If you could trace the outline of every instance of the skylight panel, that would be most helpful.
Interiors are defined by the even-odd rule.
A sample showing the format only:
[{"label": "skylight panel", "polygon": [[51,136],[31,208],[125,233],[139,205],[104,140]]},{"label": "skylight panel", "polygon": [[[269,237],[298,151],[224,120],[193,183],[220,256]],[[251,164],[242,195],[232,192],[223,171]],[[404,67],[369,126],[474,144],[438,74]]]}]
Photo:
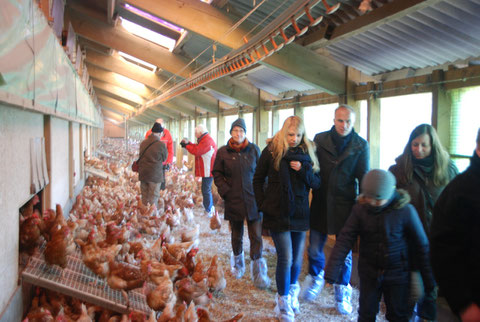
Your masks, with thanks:
[{"label": "skylight panel", "polygon": [[126,30],[135,35],[142,38],[157,44],[167,49],[172,52],[175,47],[176,42],[175,40],[153,31],[130,21],[121,17],[122,25]]}]

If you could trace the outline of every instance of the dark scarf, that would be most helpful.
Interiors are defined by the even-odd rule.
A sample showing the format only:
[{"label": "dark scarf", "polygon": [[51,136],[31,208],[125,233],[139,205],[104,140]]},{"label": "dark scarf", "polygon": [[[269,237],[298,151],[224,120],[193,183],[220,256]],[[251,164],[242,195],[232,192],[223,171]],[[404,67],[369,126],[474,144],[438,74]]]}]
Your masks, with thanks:
[{"label": "dark scarf", "polygon": [[422,159],[419,159],[415,158],[412,154],[412,163],[414,167],[415,170],[419,170],[424,174],[428,176],[432,174],[434,167],[434,160],[433,153],[430,154],[430,155]]},{"label": "dark scarf", "polygon": [[283,209],[285,209],[288,216],[293,216],[295,213],[295,196],[294,192],[292,188],[292,180],[296,180],[295,170],[291,169],[290,164],[291,161],[297,161],[301,162],[303,168],[305,163],[311,163],[312,161],[309,155],[303,151],[303,149],[297,146],[298,147],[290,148],[280,162],[279,177],[283,195],[281,196]]},{"label": "dark scarf", "polygon": [[351,140],[353,135],[353,128],[349,135],[343,137],[339,135],[335,129],[334,125],[331,130],[331,136],[338,155],[341,155],[344,151]]},{"label": "dark scarf", "polygon": [[228,142],[228,146],[232,149],[237,152],[239,152],[246,148],[249,143],[248,139],[244,138],[246,139],[241,143],[239,144],[234,141],[233,138],[230,138]]}]

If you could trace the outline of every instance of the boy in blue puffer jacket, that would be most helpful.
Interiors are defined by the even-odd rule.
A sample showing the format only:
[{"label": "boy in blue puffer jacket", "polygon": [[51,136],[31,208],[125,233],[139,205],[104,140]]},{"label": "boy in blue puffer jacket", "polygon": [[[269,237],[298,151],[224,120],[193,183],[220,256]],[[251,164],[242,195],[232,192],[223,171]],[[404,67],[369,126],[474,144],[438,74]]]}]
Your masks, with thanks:
[{"label": "boy in blue puffer jacket", "polygon": [[[414,256],[420,264],[420,270],[425,286],[425,294],[432,294],[435,290],[435,284],[429,260],[429,243],[415,208],[409,202],[411,197],[404,191],[395,189],[396,179],[390,172],[378,169],[374,169],[368,172],[364,177],[361,184],[362,192],[353,208],[352,213],[340,233],[325,269],[325,279],[328,283],[335,284],[339,275],[343,261],[359,236],[360,243],[359,263],[358,267],[360,282],[359,316],[358,321],[375,321],[379,308],[379,304],[382,294],[387,308],[386,317],[389,321],[408,321],[412,313],[409,309],[410,262]],[[408,251],[415,250],[414,254]]]}]

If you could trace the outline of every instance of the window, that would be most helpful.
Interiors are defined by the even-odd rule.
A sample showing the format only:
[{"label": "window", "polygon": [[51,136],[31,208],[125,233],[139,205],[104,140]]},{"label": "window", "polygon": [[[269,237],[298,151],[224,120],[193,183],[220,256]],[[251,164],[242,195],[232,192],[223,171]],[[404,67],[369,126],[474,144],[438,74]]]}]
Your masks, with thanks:
[{"label": "window", "polygon": [[245,121],[247,132],[246,130],[246,135],[247,139],[251,142],[253,142],[253,131],[254,133],[253,124],[253,113],[245,113],[244,112],[243,117]]},{"label": "window", "polygon": [[365,99],[360,102],[360,127],[359,129],[355,129],[359,135],[360,136],[366,140],[367,139],[368,127],[368,103]]},{"label": "window", "polygon": [[121,18],[121,23],[124,28],[131,33],[137,36],[145,39],[161,46],[167,49],[172,52],[176,44],[176,40],[165,36],[161,34],[139,25],[135,23],[124,18]]},{"label": "window", "polygon": [[[238,117],[237,113],[233,115],[226,115],[225,118],[225,144],[227,143],[231,136],[230,135],[230,129],[232,124]],[[218,144],[223,144],[222,142],[218,142]]]},{"label": "window", "polygon": [[217,144],[218,146],[217,137],[217,117],[211,117],[209,121],[209,125],[207,126],[210,134],[213,139]]},{"label": "window", "polygon": [[307,137],[312,140],[317,133],[329,130],[333,125],[334,113],[339,104],[335,103],[333,104],[329,104],[312,106],[304,108],[303,114]]},{"label": "window", "polygon": [[480,87],[470,87],[450,91],[452,101],[451,120],[450,153],[459,171],[463,171],[471,164],[469,159],[472,155],[476,145],[476,138],[478,129],[480,125],[480,110],[478,107],[478,99],[480,96]]},{"label": "window", "polygon": [[284,123],[287,118],[294,115],[294,110],[293,108],[289,108],[287,109],[282,109],[278,110],[279,120],[279,124],[278,126],[279,130],[281,129]]},{"label": "window", "polygon": [[395,163],[395,158],[402,154],[411,133],[416,126],[424,123],[431,124],[432,112],[432,97],[431,93],[423,93],[421,94],[414,94],[380,99],[381,108],[380,113],[380,168],[387,169]]}]

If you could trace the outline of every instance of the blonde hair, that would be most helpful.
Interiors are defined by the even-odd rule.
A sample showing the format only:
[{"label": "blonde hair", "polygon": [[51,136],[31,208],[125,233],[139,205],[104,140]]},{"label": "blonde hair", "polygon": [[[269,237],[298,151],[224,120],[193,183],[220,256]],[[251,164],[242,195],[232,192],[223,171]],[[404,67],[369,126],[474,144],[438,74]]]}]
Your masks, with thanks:
[{"label": "blonde hair", "polygon": [[302,139],[298,146],[306,153],[311,157],[312,163],[313,171],[317,173],[320,169],[319,163],[315,151],[315,146],[312,141],[308,140],[305,135],[305,129],[303,121],[300,117],[296,116],[289,116],[285,121],[281,129],[276,133],[271,142],[272,146],[272,153],[274,161],[274,166],[275,170],[279,171],[280,167],[280,162],[287,152],[289,148],[287,137],[288,131],[290,127],[294,127],[298,132],[302,134]]}]

